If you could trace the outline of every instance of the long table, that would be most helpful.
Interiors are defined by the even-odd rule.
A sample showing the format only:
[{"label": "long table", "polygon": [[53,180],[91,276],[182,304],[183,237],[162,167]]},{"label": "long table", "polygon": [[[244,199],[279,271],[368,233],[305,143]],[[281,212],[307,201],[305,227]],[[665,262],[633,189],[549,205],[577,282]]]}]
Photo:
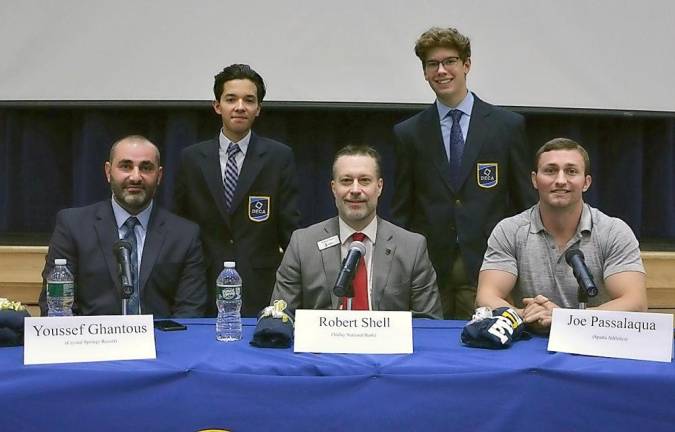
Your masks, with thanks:
[{"label": "long table", "polygon": [[157,360],[23,366],[23,348],[0,348],[0,431],[57,431],[61,430],[134,431],[193,431],[212,427],[232,430],[319,431],[543,431],[675,431],[675,365],[665,363],[599,358],[547,352],[547,339],[542,337],[516,342],[506,350],[486,350],[462,346],[459,335],[465,322],[414,320],[414,355],[366,355],[296,354],[290,349],[261,349],[248,345],[255,327],[253,320],[244,320],[244,340],[231,343],[216,342],[213,319],[183,320],[189,327],[185,332],[156,332]]}]

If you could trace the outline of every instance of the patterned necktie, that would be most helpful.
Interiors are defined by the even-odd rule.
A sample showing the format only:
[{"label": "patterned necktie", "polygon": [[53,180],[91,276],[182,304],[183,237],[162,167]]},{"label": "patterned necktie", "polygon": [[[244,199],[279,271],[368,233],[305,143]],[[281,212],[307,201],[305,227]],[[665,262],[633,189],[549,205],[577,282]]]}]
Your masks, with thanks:
[{"label": "patterned necktie", "polygon": [[[355,275],[352,284],[354,295],[352,302],[352,310],[369,310],[367,274],[364,255],[358,261]],[[357,232],[352,235],[352,240],[362,242],[366,237],[362,232]]]},{"label": "patterned necktie", "polygon": [[139,278],[138,269],[138,246],[134,228],[139,224],[138,218],[131,216],[124,222],[125,231],[123,239],[129,242],[132,246],[130,257],[131,272],[133,288],[133,293],[127,302],[127,314],[139,314],[140,312]]},{"label": "patterned necktie", "polygon": [[464,147],[464,140],[460,124],[460,120],[463,113],[459,110],[452,110],[448,113],[452,118],[453,122],[450,135],[450,153],[449,157],[450,169],[450,181],[453,188],[456,192],[460,185],[460,172],[462,155]]},{"label": "patterned necktie", "polygon": [[238,179],[239,172],[235,158],[240,151],[238,144],[234,143],[230,143],[227,150],[228,157],[226,165],[224,183],[226,207],[229,211],[233,199]]}]

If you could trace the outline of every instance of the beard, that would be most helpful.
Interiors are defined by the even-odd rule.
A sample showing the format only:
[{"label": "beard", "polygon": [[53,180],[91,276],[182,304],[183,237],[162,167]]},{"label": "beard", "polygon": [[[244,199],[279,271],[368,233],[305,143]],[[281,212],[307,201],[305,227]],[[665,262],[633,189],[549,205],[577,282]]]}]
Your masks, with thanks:
[{"label": "beard", "polygon": [[131,193],[124,188],[124,186],[113,182],[111,183],[111,187],[115,200],[126,210],[130,213],[135,214],[139,213],[140,211],[144,209],[152,198],[154,190],[150,189],[146,186],[137,186],[142,189],[135,193]]}]

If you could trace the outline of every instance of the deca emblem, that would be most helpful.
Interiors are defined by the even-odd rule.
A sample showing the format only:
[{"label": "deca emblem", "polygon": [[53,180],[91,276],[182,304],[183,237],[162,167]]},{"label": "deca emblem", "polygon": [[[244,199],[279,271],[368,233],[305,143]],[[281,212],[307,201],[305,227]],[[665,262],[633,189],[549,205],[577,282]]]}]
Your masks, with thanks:
[{"label": "deca emblem", "polygon": [[261,222],[265,221],[269,219],[270,213],[270,196],[249,196],[249,203],[248,207],[249,211],[249,219],[255,222]]},{"label": "deca emblem", "polygon": [[498,184],[498,163],[477,163],[477,182],[480,187],[485,188],[492,188]]}]

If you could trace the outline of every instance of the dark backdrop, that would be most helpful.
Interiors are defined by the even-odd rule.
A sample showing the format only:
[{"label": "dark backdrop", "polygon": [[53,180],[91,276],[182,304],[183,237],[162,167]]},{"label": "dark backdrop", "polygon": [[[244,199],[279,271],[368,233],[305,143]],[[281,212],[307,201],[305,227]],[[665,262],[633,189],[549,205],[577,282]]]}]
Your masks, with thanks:
[{"label": "dark backdrop", "polygon": [[[0,106],[0,243],[15,243],[30,237],[29,243],[45,243],[52,229],[56,212],[62,208],[89,204],[110,196],[110,191],[103,172],[103,165],[112,141],[129,134],[143,134],[160,147],[164,169],[164,181],[158,192],[158,203],[171,208],[174,178],[182,147],[217,135],[220,120],[207,103],[130,105],[100,102],[88,104],[21,104]],[[608,214],[624,219],[641,239],[667,245],[675,242],[675,113],[580,112],[520,109],[527,119],[529,141],[533,151],[552,137],[565,136],[577,140],[588,149],[591,158],[593,183],[585,199]],[[301,187],[302,224],[307,225],[336,214],[329,186],[333,153],[346,142],[363,142],[378,148],[383,158],[384,193],[378,212],[387,219],[393,186],[393,166],[392,125],[420,111],[420,106],[294,106],[270,104],[264,108],[255,126],[257,132],[287,143],[294,149]]]}]

